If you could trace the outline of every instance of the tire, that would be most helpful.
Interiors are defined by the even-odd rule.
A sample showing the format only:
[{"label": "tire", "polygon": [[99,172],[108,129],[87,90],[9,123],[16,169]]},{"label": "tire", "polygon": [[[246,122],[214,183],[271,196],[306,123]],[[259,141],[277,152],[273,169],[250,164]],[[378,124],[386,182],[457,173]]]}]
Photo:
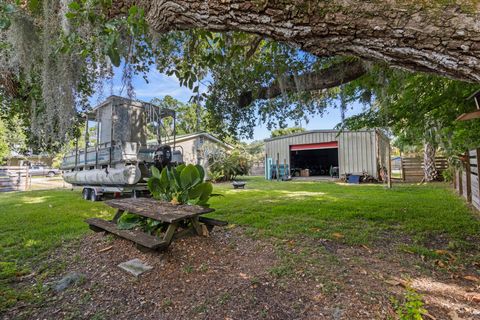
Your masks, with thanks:
[{"label": "tire", "polygon": [[100,196],[98,195],[97,194],[95,190],[96,189],[91,189],[90,196],[90,200],[93,202],[99,201],[100,200]]},{"label": "tire", "polygon": [[54,177],[55,176],[55,172],[51,171],[49,173],[48,171],[47,177]]},{"label": "tire", "polygon": [[91,189],[87,188],[84,188],[82,192],[82,196],[84,200],[90,200],[91,198]]}]

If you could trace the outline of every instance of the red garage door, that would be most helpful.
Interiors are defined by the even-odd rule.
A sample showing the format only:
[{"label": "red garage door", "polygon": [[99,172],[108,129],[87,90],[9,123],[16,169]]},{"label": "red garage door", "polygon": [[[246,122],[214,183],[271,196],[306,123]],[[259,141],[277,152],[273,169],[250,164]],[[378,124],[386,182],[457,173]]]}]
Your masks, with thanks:
[{"label": "red garage door", "polygon": [[333,141],[329,142],[311,144],[305,144],[291,145],[290,148],[291,151],[310,150],[321,149],[338,148],[338,142],[336,141]]}]

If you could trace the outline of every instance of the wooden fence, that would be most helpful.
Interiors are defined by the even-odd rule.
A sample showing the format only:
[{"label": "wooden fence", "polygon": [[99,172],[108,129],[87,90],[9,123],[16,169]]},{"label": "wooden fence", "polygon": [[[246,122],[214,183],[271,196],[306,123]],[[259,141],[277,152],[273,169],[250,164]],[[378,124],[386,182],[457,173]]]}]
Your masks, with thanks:
[{"label": "wooden fence", "polygon": [[27,166],[19,167],[15,167],[9,166],[7,167],[0,167],[0,192],[17,191],[24,191],[29,189],[31,182],[31,178],[29,174],[29,170]]},{"label": "wooden fence", "polygon": [[265,166],[264,161],[255,161],[252,166],[249,172],[249,175],[254,176],[264,176],[265,174]]},{"label": "wooden fence", "polygon": [[[419,157],[401,157],[401,176],[403,181],[412,182],[420,182],[424,179],[423,162],[423,158]],[[447,158],[443,157],[436,157],[435,162],[436,167],[439,175],[448,168]]]},{"label": "wooden fence", "polygon": [[454,178],[454,186],[458,193],[462,196],[477,209],[480,210],[480,181],[479,170],[478,166],[480,157],[480,149],[475,149],[469,151],[468,155],[465,160],[461,169],[460,170],[456,170]]}]

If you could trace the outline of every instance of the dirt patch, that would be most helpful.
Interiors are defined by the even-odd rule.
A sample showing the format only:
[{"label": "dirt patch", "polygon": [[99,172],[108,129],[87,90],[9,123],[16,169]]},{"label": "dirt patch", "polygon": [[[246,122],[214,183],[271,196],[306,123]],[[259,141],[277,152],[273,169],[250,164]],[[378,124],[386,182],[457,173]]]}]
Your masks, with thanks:
[{"label": "dirt patch", "polygon": [[[241,228],[227,229],[215,229],[209,238],[193,237],[175,240],[166,253],[141,253],[132,243],[99,233],[89,235],[67,250],[63,249],[52,254],[50,263],[65,262],[66,270],[46,282],[53,282],[69,272],[79,272],[86,276],[84,281],[58,294],[49,291],[46,301],[39,305],[17,306],[2,316],[6,319],[17,318],[40,319],[265,319],[385,319],[396,317],[391,300],[394,296],[401,300],[405,285],[411,286],[424,295],[429,314],[437,319],[451,319],[449,313],[454,312],[461,317],[472,319],[480,318],[480,310],[476,297],[480,283],[473,277],[465,280],[463,273],[454,274],[436,269],[432,263],[423,261],[420,257],[397,250],[393,244],[374,246],[348,246],[336,241],[306,239],[294,241],[247,237]],[[150,271],[136,278],[117,267],[118,264],[136,257],[154,268]],[[32,285],[36,279],[29,279],[18,285]]]}]

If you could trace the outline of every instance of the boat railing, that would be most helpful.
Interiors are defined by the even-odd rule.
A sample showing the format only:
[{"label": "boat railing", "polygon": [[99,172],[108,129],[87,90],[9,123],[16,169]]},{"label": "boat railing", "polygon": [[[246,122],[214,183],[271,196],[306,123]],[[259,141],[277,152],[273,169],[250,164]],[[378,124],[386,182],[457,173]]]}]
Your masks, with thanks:
[{"label": "boat railing", "polygon": [[63,170],[78,169],[82,170],[86,167],[92,167],[97,168],[100,166],[115,164],[120,162],[133,163],[137,161],[137,155],[139,147],[138,143],[134,142],[125,142],[123,143],[112,146],[108,143],[89,148],[86,151],[84,150],[73,151],[66,154],[64,158],[61,166]]}]

